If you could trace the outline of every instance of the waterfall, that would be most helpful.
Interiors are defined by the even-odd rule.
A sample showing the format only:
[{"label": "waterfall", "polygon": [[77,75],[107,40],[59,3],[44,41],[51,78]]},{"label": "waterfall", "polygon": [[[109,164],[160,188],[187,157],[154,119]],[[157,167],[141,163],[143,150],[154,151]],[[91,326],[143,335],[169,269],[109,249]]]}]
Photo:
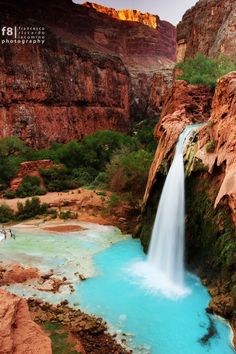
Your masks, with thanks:
[{"label": "waterfall", "polygon": [[177,144],[174,158],[166,179],[160,199],[158,208],[152,232],[147,261],[137,263],[133,269],[135,273],[143,278],[145,286],[162,292],[167,296],[172,297],[181,296],[187,293],[188,291],[184,284],[184,232],[185,202],[184,179],[184,169],[183,152],[186,139],[199,125],[192,125],[186,127],[180,136]]},{"label": "waterfall", "polygon": [[184,285],[184,227],[185,207],[184,174],[184,165],[183,156],[184,144],[186,139],[196,126],[187,126],[180,136],[177,144],[174,158],[166,179],[161,196],[153,228],[148,255],[148,262],[151,268],[155,269],[156,273],[156,277],[161,289],[165,289],[169,292],[184,293],[186,289]]}]

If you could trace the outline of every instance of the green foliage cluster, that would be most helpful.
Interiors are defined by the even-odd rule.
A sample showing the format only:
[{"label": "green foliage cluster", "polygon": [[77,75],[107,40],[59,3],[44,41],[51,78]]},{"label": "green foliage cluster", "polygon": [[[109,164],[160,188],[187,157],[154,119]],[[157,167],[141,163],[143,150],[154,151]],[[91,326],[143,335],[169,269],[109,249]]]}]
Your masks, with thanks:
[{"label": "green foliage cluster", "polygon": [[222,76],[232,71],[236,71],[236,58],[232,58],[230,59],[225,57],[221,55],[217,58],[206,58],[203,54],[199,53],[193,58],[189,58],[185,61],[177,64],[176,67],[182,71],[182,74],[177,78],[183,80],[184,80],[191,84],[202,84],[211,86],[213,88],[215,87],[218,79]]},{"label": "green foliage cluster", "polygon": [[3,223],[9,222],[9,221],[14,219],[14,213],[12,209],[8,206],[4,204],[3,204],[1,205],[0,206],[0,222]]},{"label": "green foliage cluster", "polygon": [[57,323],[44,322],[43,326],[45,330],[50,332],[50,338],[52,342],[52,349],[53,353],[58,354],[80,354],[75,348],[75,344],[68,341],[68,338],[69,334],[63,330],[63,328],[61,324]]},{"label": "green foliage cluster", "polygon": [[4,204],[0,205],[0,222],[3,223],[16,220],[23,220],[37,216],[47,214],[48,209],[48,205],[45,203],[41,203],[39,198],[38,197],[34,197],[31,199],[27,199],[24,203],[18,202],[17,207],[17,211],[15,212],[8,206]]},{"label": "green foliage cluster", "polygon": [[[36,176],[25,176],[22,181],[21,185],[19,187],[16,192],[17,197],[18,197],[22,198],[31,196],[42,195],[46,194],[46,190],[40,187],[40,179]],[[9,197],[9,192],[8,195]]]},{"label": "green foliage cluster", "polygon": [[36,216],[46,214],[48,210],[48,204],[44,203],[41,203],[40,199],[37,197],[32,197],[32,199],[27,199],[25,202],[25,203],[18,202],[17,205],[17,209],[18,209],[15,215],[16,219],[21,220],[22,220],[35,217]]},{"label": "green foliage cluster", "polygon": [[78,187],[79,185],[76,180],[72,178],[70,170],[64,166],[55,166],[49,169],[42,169],[41,168],[40,173],[43,179],[47,190],[51,192],[58,191],[56,192],[63,191],[64,191]]},{"label": "green foliage cluster", "polygon": [[19,164],[24,160],[23,156],[26,150],[25,144],[18,138],[16,137],[8,137],[0,139],[0,185],[2,185],[2,189],[6,188],[10,180],[15,177],[19,167]]},{"label": "green foliage cluster", "polygon": [[197,255],[199,263],[199,256],[202,262],[202,266],[206,269],[211,269],[213,276],[218,276],[219,272],[229,274],[231,270],[233,270],[232,266],[235,264],[236,244],[235,240],[236,234],[235,229],[231,220],[229,211],[225,205],[214,209],[214,202],[217,192],[215,195],[209,196],[209,186],[210,181],[207,180],[198,182],[189,178],[187,181],[187,189],[186,193],[187,199],[186,205],[187,217],[186,221],[189,246],[188,245],[189,258],[193,261]]},{"label": "green foliage cluster", "polygon": [[[116,191],[128,191],[129,188],[139,189],[141,195],[143,192],[148,170],[153,152],[157,146],[153,134],[153,128],[154,122],[146,122],[135,128],[135,136],[130,136],[114,131],[98,131],[91,135],[86,137],[80,143],[74,140],[66,144],[53,144],[51,148],[39,150],[34,150],[28,147],[16,137],[6,138],[0,140],[0,189],[5,190],[4,194],[5,198],[26,197],[45,194],[46,191],[55,192],[65,191],[84,186],[91,186],[94,188],[105,188],[109,185]],[[18,189],[15,193],[8,188],[10,180],[15,177],[21,162],[33,160],[50,159],[56,164],[52,168],[39,170],[45,185],[46,190],[40,188],[40,182],[39,178],[32,176],[26,176]],[[122,186],[118,186],[118,181],[120,177]],[[117,172],[119,177],[114,177]],[[114,167],[118,164],[117,168]]]},{"label": "green foliage cluster", "polygon": [[106,170],[110,186],[113,191],[118,192],[129,192],[131,191],[134,197],[141,197],[143,194],[146,185],[148,173],[152,160],[153,156],[150,152],[140,149],[136,151],[130,151],[126,149],[128,148],[124,148],[114,153],[110,163],[107,166]]},{"label": "green foliage cluster", "polygon": [[66,210],[68,211],[61,211],[59,215],[60,219],[66,220],[69,219],[76,219],[78,215],[70,210]]},{"label": "green foliage cluster", "polygon": [[146,120],[148,121],[143,121],[137,124],[134,128],[135,133],[135,137],[141,145],[143,149],[153,153],[156,151],[157,145],[157,140],[154,136],[154,128],[156,124],[156,120]]}]

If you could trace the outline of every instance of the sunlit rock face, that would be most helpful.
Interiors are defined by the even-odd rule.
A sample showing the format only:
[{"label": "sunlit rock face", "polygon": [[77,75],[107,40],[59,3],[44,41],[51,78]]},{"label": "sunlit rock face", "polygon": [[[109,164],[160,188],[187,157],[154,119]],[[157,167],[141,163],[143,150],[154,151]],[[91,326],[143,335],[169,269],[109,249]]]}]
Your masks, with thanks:
[{"label": "sunlit rock face", "polygon": [[13,353],[20,354],[28,353],[35,354],[52,354],[51,343],[49,338],[42,330],[31,318],[26,301],[23,299],[9,293],[3,290],[0,290],[0,318],[1,322],[0,337],[0,354],[9,354]]},{"label": "sunlit rock face", "polygon": [[156,180],[157,173],[163,166],[164,159],[168,159],[174,148],[180,134],[187,125],[205,122],[209,119],[210,115],[212,97],[212,93],[209,87],[201,85],[188,85],[185,81],[177,80],[174,84],[167,97],[163,107],[160,122],[156,125],[154,133],[158,140],[158,147],[152,164],[149,173],[148,181],[143,202],[146,203],[149,197],[152,188]]},{"label": "sunlit rock face", "polygon": [[156,15],[151,14],[147,13],[141,13],[140,11],[131,9],[127,9],[117,10],[113,8],[109,8],[95,3],[85,2],[83,5],[94,9],[99,12],[103,13],[110,16],[111,17],[116,19],[125,21],[138,22],[146,25],[152,28],[157,29],[159,25],[160,20],[158,16]]},{"label": "sunlit rock face", "polygon": [[179,62],[189,57],[193,57],[198,51],[208,56],[213,56],[222,53],[228,56],[234,55],[236,48],[236,5],[235,1],[229,0],[199,0],[196,5],[186,12],[182,20],[177,27],[177,58]]},{"label": "sunlit rock face", "polygon": [[230,208],[235,225],[236,225],[236,72],[232,72],[220,79],[217,86],[213,101],[213,107],[211,117],[206,127],[202,128],[199,135],[199,139],[196,148],[196,157],[202,160],[203,164],[207,167],[210,174],[214,174],[216,169],[220,169],[222,177],[217,196],[214,202],[216,208],[221,203],[227,203]]},{"label": "sunlit rock face", "polygon": [[42,45],[26,45],[8,44],[1,45],[0,52],[1,71],[0,76],[0,136],[16,135],[35,147],[45,147],[56,141],[64,143],[75,138],[79,140],[97,130],[106,129],[128,132],[132,121],[157,116],[160,110],[158,105],[150,111],[150,94],[153,83],[153,75],[158,71],[160,78],[157,83],[161,95],[163,81],[161,77],[162,69],[169,70],[170,82],[172,77],[173,62],[175,58],[176,36],[175,27],[153,15],[124,12],[121,19],[114,18],[112,9],[107,9],[108,14],[93,5],[76,5],[69,0],[51,1],[33,1],[25,0],[20,3],[15,0],[10,2],[0,1],[1,9],[0,26],[12,26],[19,23],[23,25],[44,25],[46,29],[46,42]]}]

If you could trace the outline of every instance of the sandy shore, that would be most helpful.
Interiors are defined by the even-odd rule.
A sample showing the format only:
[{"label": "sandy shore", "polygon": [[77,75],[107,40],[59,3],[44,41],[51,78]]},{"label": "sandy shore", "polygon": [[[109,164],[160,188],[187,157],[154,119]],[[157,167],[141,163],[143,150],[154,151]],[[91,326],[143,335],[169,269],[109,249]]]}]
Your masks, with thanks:
[{"label": "sandy shore", "polygon": [[[134,213],[130,213],[134,208],[126,201],[120,199],[118,204],[114,207],[111,207],[109,203],[112,192],[108,191],[80,189],[72,190],[68,192],[50,192],[45,195],[38,197],[42,203],[48,203],[50,210],[57,210],[58,219],[51,219],[50,215],[38,218],[34,220],[25,221],[23,225],[29,225],[40,226],[42,222],[49,221],[50,219],[56,228],[51,229],[51,224],[49,225],[50,229],[45,229],[45,231],[63,232],[76,231],[80,231],[81,229],[75,227],[76,221],[94,223],[102,225],[110,225],[116,226],[125,233],[132,233],[137,223],[137,215]],[[17,210],[17,203],[19,202],[24,203],[28,198],[24,198],[6,199],[0,198],[0,205],[3,204],[7,205],[16,212]],[[69,225],[60,218],[60,213],[68,211],[72,213],[72,218]],[[65,225],[63,227],[59,224]],[[12,225],[14,223],[8,223]]]}]

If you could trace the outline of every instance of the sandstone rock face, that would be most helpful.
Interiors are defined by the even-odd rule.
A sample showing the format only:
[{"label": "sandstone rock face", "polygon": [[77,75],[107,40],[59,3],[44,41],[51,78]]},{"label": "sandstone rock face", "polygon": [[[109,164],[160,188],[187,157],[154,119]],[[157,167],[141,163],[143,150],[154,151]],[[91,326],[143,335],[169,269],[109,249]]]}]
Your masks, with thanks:
[{"label": "sandstone rock face", "polygon": [[22,283],[28,280],[38,278],[39,276],[38,269],[36,268],[24,268],[23,266],[16,264],[12,264],[14,265],[4,266],[0,265],[0,286],[17,283]]},{"label": "sandstone rock face", "polygon": [[113,8],[108,8],[104,6],[94,3],[87,2],[83,4],[83,5],[94,9],[99,12],[106,14],[113,18],[120,20],[126,21],[137,22],[144,24],[152,28],[157,29],[159,25],[160,20],[158,16],[147,13],[144,14],[139,11],[135,10],[126,10],[128,9],[117,10]]},{"label": "sandstone rock face", "polygon": [[163,160],[169,157],[177,141],[180,134],[187,125],[197,123],[208,121],[210,115],[212,96],[210,88],[206,86],[193,85],[189,85],[184,81],[179,80],[175,82],[164,104],[160,121],[155,128],[155,135],[159,141],[157,150],[152,164],[150,169],[147,186],[144,197],[144,203],[147,202],[150,192],[155,182],[157,173],[161,167]]},{"label": "sandstone rock face", "polygon": [[[196,155],[207,167],[210,174],[213,173],[215,168],[220,168],[223,172],[223,178],[215,203],[215,208],[221,201],[226,200],[231,210],[233,219],[236,225],[236,72],[232,72],[220,79],[217,86],[213,101],[213,108],[211,116],[207,126],[202,129],[199,136],[199,140],[196,149]],[[211,152],[207,152],[209,144],[214,145]]]},{"label": "sandstone rock face", "polygon": [[34,176],[38,177],[41,181],[41,187],[43,187],[43,181],[40,174],[39,170],[42,169],[47,169],[52,168],[53,164],[51,160],[39,160],[37,161],[27,161],[20,164],[20,167],[16,177],[10,182],[10,188],[13,190],[17,190],[25,176]]},{"label": "sandstone rock face", "polygon": [[[21,18],[21,25],[44,25],[46,29],[46,42],[42,45],[31,45],[3,44],[0,49],[0,62],[1,66],[0,81],[0,136],[16,135],[35,147],[45,147],[56,141],[64,143],[74,138],[79,139],[97,130],[106,129],[127,132],[131,124],[131,118],[146,118],[149,97],[154,73],[163,68],[173,67],[175,56],[175,28],[171,24],[159,20],[157,28],[152,23],[157,16],[126,13],[128,21],[119,20],[112,15],[113,11],[108,9],[106,11],[91,5],[79,6],[69,0],[51,1],[34,1],[24,0],[20,4],[15,0],[10,4],[1,0],[1,25],[15,25]],[[162,85],[161,79],[158,84]]]},{"label": "sandstone rock face", "polygon": [[177,27],[177,56],[178,62],[188,57],[193,57],[198,51],[208,56],[213,56],[222,53],[231,56],[235,54],[236,46],[236,5],[235,1],[229,0],[199,0],[196,5],[186,12],[182,20]]},{"label": "sandstone rock face", "polygon": [[26,301],[5,291],[0,290],[0,320],[1,324],[0,329],[0,354],[40,354],[51,354],[52,352],[50,340],[37,324],[32,321]]}]

